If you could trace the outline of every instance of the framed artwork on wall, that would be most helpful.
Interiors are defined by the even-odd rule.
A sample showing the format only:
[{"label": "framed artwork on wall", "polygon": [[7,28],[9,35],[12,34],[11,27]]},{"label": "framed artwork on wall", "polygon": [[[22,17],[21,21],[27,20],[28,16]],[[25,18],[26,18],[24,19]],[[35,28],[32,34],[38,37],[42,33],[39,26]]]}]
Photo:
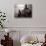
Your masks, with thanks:
[{"label": "framed artwork on wall", "polygon": [[32,4],[17,4],[19,5],[15,5],[14,10],[14,17],[17,18],[32,18]]}]

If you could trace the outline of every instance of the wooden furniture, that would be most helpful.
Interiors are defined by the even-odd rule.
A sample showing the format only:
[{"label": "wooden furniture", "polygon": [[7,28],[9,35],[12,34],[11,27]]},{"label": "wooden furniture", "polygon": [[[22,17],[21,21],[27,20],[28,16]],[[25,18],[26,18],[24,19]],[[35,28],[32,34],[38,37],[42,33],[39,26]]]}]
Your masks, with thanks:
[{"label": "wooden furniture", "polygon": [[13,46],[13,40],[9,37],[9,33],[7,33],[7,36],[5,35],[4,34],[5,40],[2,39],[1,42],[2,45],[5,46]]}]

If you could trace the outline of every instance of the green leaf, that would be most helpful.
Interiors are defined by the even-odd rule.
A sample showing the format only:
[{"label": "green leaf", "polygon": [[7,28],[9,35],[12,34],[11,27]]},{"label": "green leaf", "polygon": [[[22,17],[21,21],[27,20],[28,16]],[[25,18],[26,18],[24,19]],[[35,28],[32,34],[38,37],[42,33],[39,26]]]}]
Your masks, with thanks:
[{"label": "green leaf", "polygon": [[0,26],[3,28],[3,25]]},{"label": "green leaf", "polygon": [[4,14],[5,16],[5,13]]},{"label": "green leaf", "polygon": [[2,17],[7,17],[5,16],[4,16]]},{"label": "green leaf", "polygon": [[0,22],[1,24],[1,20]]},{"label": "green leaf", "polygon": [[2,13],[1,11],[0,13]]},{"label": "green leaf", "polygon": [[0,20],[5,21],[7,19],[2,19]]},{"label": "green leaf", "polygon": [[3,16],[1,15],[0,15],[1,18]]}]

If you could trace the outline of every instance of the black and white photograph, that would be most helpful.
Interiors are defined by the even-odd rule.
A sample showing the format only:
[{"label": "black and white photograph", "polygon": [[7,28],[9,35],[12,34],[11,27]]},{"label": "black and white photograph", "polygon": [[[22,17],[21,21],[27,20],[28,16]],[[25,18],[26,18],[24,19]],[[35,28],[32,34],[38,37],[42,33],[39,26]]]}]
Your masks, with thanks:
[{"label": "black and white photograph", "polygon": [[14,10],[14,17],[17,18],[15,17],[22,18],[32,18],[32,4],[18,4],[20,5],[15,5]]}]

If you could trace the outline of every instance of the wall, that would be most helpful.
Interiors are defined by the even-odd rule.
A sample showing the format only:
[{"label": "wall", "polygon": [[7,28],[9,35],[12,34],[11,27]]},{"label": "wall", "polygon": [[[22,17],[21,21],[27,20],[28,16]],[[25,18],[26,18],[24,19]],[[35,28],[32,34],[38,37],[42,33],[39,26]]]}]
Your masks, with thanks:
[{"label": "wall", "polygon": [[[9,27],[46,27],[46,0],[0,0],[0,10],[4,11],[4,13],[5,11],[8,19],[6,20],[8,20],[6,26]],[[26,4],[24,3],[31,4],[32,4],[32,9],[33,13],[32,11],[33,15],[32,16],[34,17],[30,18],[26,18],[28,19],[23,18],[19,18],[18,20],[18,18],[14,18],[14,5],[17,4]]]}]

